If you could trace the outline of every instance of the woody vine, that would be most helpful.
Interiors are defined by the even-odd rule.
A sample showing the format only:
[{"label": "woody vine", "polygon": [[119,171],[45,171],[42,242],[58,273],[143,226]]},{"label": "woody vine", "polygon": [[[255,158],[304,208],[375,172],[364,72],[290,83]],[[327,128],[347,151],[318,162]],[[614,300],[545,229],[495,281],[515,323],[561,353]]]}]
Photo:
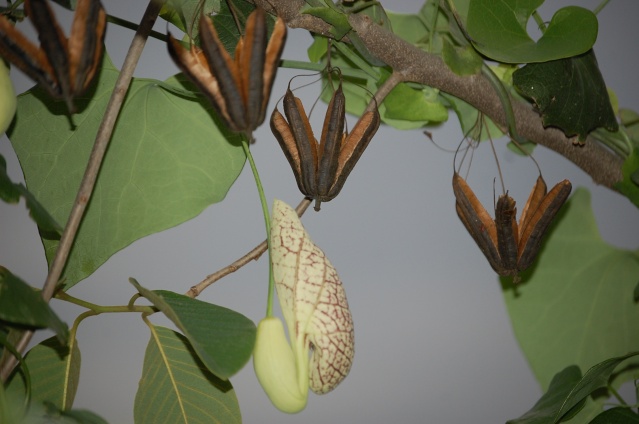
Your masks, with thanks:
[{"label": "woody vine", "polygon": [[[9,422],[20,422],[42,413],[90,423],[101,419],[90,412],[73,410],[79,352],[74,333],[85,317],[108,312],[140,313],[152,334],[142,376],[185,363],[192,370],[206,368],[187,382],[200,391],[207,416],[223,422],[236,422],[240,408],[228,380],[253,356],[257,378],[274,405],[283,412],[296,413],[305,407],[309,388],[320,394],[334,389],[346,377],[353,360],[353,324],[344,289],[334,267],[305,231],[299,218],[314,198],[317,206],[336,197],[381,122],[395,113],[387,99],[394,91],[418,97],[423,86],[442,91],[441,104],[457,110],[464,133],[481,141],[488,133],[472,130],[479,113],[491,119],[496,137],[498,130],[520,145],[542,144],[568,158],[600,184],[619,191],[638,205],[636,113],[613,109],[591,49],[596,33],[596,13],[578,7],[561,10],[564,26],[575,20],[587,23],[579,40],[572,40],[559,18],[546,25],[533,9],[517,11],[520,19],[534,17],[545,31],[570,41],[544,48],[531,41],[509,56],[484,26],[490,6],[483,2],[427,1],[419,17],[424,22],[421,42],[411,41],[392,29],[393,20],[403,18],[386,13],[378,2],[256,1],[256,13],[251,4],[240,1],[220,4],[151,1],[138,29],[123,67],[118,73],[100,51],[106,17],[97,0],[79,0],[69,39],[60,34],[44,0],[26,0],[24,9],[42,36],[40,47],[28,44],[5,17],[0,26],[2,56],[40,83],[18,102],[17,117],[7,133],[17,150],[23,148],[34,103],[47,110],[61,137],[96,138],[72,208],[61,211],[57,205],[67,202],[51,188],[30,189],[1,176],[4,201],[15,201],[24,196],[41,233],[51,268],[41,293],[35,293],[11,271],[1,267],[2,306],[0,340],[4,346],[0,417]],[[131,283],[138,293],[127,306],[104,307],[70,296],[66,291],[91,273],[113,253],[151,230],[147,228],[114,243],[105,257],[96,257],[90,269],[80,267],[86,235],[80,229],[94,226],[88,207],[96,189],[107,190],[109,171],[100,168],[109,143],[121,136],[116,129],[126,118],[125,93],[153,89],[131,80],[132,72],[158,14],[185,32],[185,39],[166,38],[170,54],[185,75],[158,85],[195,125],[194,138],[210,138],[211,130],[226,148],[239,144],[254,173],[264,215],[267,240],[237,261],[181,294],[162,290],[149,290],[132,278]],[[518,277],[535,257],[540,241],[569,192],[531,195],[532,214],[515,225],[514,204],[492,221],[460,181],[456,193],[460,217],[497,273]],[[593,368],[557,370],[544,395],[553,399],[550,407],[540,402],[516,422],[525,422],[528,414],[555,423],[579,413],[585,422],[620,414],[637,420],[633,407],[621,399],[618,407],[602,412],[601,403],[585,403],[589,395],[604,387],[615,395],[615,387],[636,376],[636,351],[639,347],[634,340],[622,351],[589,365]],[[314,60],[305,64],[284,61],[284,65],[319,71],[326,82],[335,82],[323,95],[328,104],[323,131],[312,131],[302,102],[289,90],[283,98],[283,113],[266,111],[287,28],[304,28],[315,34]],[[271,265],[266,317],[257,326],[239,313],[195,299],[206,287],[268,250]],[[250,149],[252,131],[268,118],[304,198],[297,210],[277,200],[270,211]],[[554,107],[582,100],[584,93],[573,87],[569,94],[531,78],[559,72],[575,72],[578,78],[595,82],[581,89],[595,99],[590,109],[568,112],[587,116],[576,123]],[[143,378],[136,399],[135,422],[156,422],[167,413],[159,405],[155,381]],[[51,361],[51,346],[65,353],[56,359],[56,383],[68,388],[62,398],[43,398],[51,383],[33,371],[39,363]],[[46,304],[54,296],[87,308],[69,330]],[[31,335],[40,328],[54,329],[57,337],[35,347],[25,356]],[[514,236],[528,243],[534,237],[534,252],[510,265],[503,255],[521,255],[527,248],[503,241]],[[222,22],[239,26],[244,36],[222,39],[215,27]],[[161,361],[150,359],[173,343],[183,346],[176,357]],[[160,312],[171,319],[178,331],[154,325],[148,317]],[[503,26],[526,32],[519,22],[508,21],[508,10],[492,14]],[[272,313],[276,291],[289,333]],[[360,117],[356,125],[345,134],[344,123],[346,109]],[[104,116],[99,127],[87,128],[84,117],[94,114]],[[13,117],[12,94],[6,90],[6,126]],[[6,16],[15,19],[25,16],[15,3],[6,7]],[[37,181],[33,165],[22,162],[27,180]],[[94,106],[101,93],[110,93],[109,102]],[[187,421],[195,412],[182,408],[178,417]],[[165,386],[161,395],[184,396]],[[152,306],[142,306],[136,298],[144,297]],[[160,103],[158,110],[179,113]],[[215,398],[223,409],[205,400]],[[489,68],[487,58],[501,66]],[[220,183],[231,186],[234,177]],[[170,224],[158,221],[157,229]]]}]

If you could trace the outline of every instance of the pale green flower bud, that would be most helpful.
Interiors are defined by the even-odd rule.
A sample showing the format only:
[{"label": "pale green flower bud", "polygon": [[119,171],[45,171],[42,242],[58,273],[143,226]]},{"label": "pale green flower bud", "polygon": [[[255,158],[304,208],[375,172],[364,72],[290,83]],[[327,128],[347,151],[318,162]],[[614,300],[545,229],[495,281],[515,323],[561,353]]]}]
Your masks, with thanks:
[{"label": "pale green flower bud", "polygon": [[266,317],[258,325],[253,357],[254,370],[261,385],[272,403],[283,412],[296,413],[304,409],[307,403],[308,389],[308,361],[301,361],[302,374],[300,379],[292,349],[287,340],[282,322],[278,317]]},{"label": "pale green flower bud", "polygon": [[17,99],[9,74],[9,70],[6,64],[2,58],[0,58],[0,135],[4,134],[13,119],[16,111]]}]

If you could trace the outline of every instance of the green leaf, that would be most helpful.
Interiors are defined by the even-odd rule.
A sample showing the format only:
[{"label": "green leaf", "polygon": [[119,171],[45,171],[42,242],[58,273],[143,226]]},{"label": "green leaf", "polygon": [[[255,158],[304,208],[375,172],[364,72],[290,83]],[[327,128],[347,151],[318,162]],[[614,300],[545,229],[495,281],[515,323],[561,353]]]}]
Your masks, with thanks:
[{"label": "green leaf", "polygon": [[[66,290],[92,273],[114,253],[143,237],[177,225],[196,216],[211,204],[222,200],[242,169],[245,159],[238,137],[230,134],[212,114],[210,106],[203,100],[195,101],[178,96],[162,87],[168,85],[183,89],[185,85],[174,77],[163,83],[152,80],[134,79],[118,121],[92,197],[73,246],[63,275]],[[70,129],[64,103],[52,101],[38,87],[20,96],[18,102],[18,117],[9,137],[20,161],[28,188],[59,223],[67,222],[92,146],[118,73],[106,57],[93,98],[80,105],[82,112],[73,116],[78,128]],[[57,249],[58,242],[44,240],[45,252],[50,263]]]},{"label": "green leaf", "polygon": [[332,26],[329,31],[339,42],[351,29],[351,27],[346,14],[338,9],[332,2],[332,0],[315,0],[303,6],[300,12],[304,14],[308,14],[319,18]]},{"label": "green leaf", "polygon": [[26,205],[30,212],[29,215],[35,221],[42,236],[51,239],[59,239],[63,229],[37,200],[22,184],[12,182],[9,177],[6,170],[6,162],[3,156],[0,154],[0,198],[8,203],[17,203],[21,195],[25,199]]},{"label": "green leaf", "polygon": [[544,0],[521,0],[514,2],[495,0],[475,0],[470,3],[467,20],[467,30],[477,50],[486,56],[496,61],[510,63],[524,63],[545,62],[579,55],[591,49],[597,37],[598,23],[596,16],[589,10],[576,6],[564,7],[555,13],[540,39],[536,42],[528,35],[526,27],[532,13],[542,4]]},{"label": "green leaf", "polygon": [[[515,288],[504,278],[504,297],[515,335],[537,379],[543,388],[547,388],[552,377],[557,371],[573,364],[585,369],[613,357],[639,350],[639,309],[631,298],[639,273],[639,253],[613,247],[601,239],[590,204],[590,194],[584,189],[577,189],[550,228],[536,265],[522,275],[524,282]],[[613,382],[615,387],[632,377],[623,369]]]},{"label": "green leaf", "polygon": [[495,140],[505,135],[496,124],[487,116],[483,115],[484,121],[480,126],[478,123],[479,111],[471,105],[460,99],[446,93],[441,93],[442,97],[447,101],[449,105],[456,114],[459,120],[463,133],[472,139],[480,141],[491,139]]},{"label": "green leaf", "polygon": [[187,34],[197,35],[199,27],[199,18],[202,13],[207,14],[220,10],[220,0],[194,0],[169,0],[164,4],[160,13],[161,18],[174,25]]},{"label": "green leaf", "polygon": [[306,50],[310,61],[315,63],[319,63],[321,59],[325,56],[328,50],[328,38],[316,34],[312,34],[313,38],[313,42],[310,47]]},{"label": "green leaf", "polygon": [[613,372],[621,363],[634,356],[638,356],[639,352],[633,352],[622,356],[608,359],[602,362],[597,364],[587,371],[583,377],[573,389],[558,412],[555,416],[555,422],[559,422],[564,415],[574,407],[597,389],[607,386]]},{"label": "green leaf", "polygon": [[538,64],[529,64],[518,70],[513,75],[513,82],[517,90],[526,97],[532,99],[542,116],[543,126],[555,126],[559,128],[569,137],[577,135],[580,140],[585,140],[588,133],[596,128],[603,127],[611,131],[616,131],[618,126],[605,84],[597,64],[594,53],[591,49],[588,53],[575,57]]},{"label": "green leaf", "polygon": [[256,328],[251,320],[235,311],[172,292],[161,290],[151,291],[142,287],[133,279],[129,279],[140,293],[169,318],[185,335],[199,358],[210,371],[222,379],[227,379],[232,375],[236,373],[247,363],[251,356],[255,340]]},{"label": "green leaf", "polygon": [[241,423],[240,409],[235,393],[230,383],[220,379],[208,371],[206,367],[199,361],[188,340],[181,335],[167,328],[150,325],[151,337],[146,350],[142,374],[134,405],[134,419],[136,424],[179,423],[222,423],[226,424]]},{"label": "green leaf", "polygon": [[463,76],[473,75],[480,73],[483,63],[482,59],[471,46],[457,47],[447,40],[444,41],[442,54],[444,61],[451,70],[458,75]]},{"label": "green leaf", "polygon": [[611,409],[610,409],[603,412],[590,422],[590,424],[639,424],[639,415],[633,412],[630,408],[624,407],[616,407]]},{"label": "green leaf", "polygon": [[535,424],[550,423],[563,404],[565,399],[577,383],[581,380],[582,376],[579,367],[575,366],[569,366],[554,376],[547,391],[535,404],[533,408],[517,419],[509,420],[507,424]]},{"label": "green leaf", "polygon": [[103,418],[90,411],[80,409],[78,410],[63,410],[48,402],[33,402],[30,406],[23,420],[18,422],[22,424],[108,424]]},{"label": "green leaf", "polygon": [[68,335],[68,329],[66,325],[53,311],[48,304],[42,297],[40,293],[5,268],[0,265],[0,320],[14,325],[31,327],[32,328],[48,328],[52,329],[60,340],[66,342]]},{"label": "green leaf", "polygon": [[623,180],[615,184],[614,187],[616,189],[630,200],[635,206],[639,207],[639,182],[634,180],[633,178],[639,170],[639,148],[635,148],[630,155],[624,162],[622,166],[622,170]]},{"label": "green leaf", "polygon": [[390,20],[394,34],[414,45],[423,46],[427,45],[428,30],[422,16],[415,14],[406,14],[387,11],[387,15]]},{"label": "green leaf", "polygon": [[[71,409],[77,391],[80,373],[81,357],[77,341],[74,342],[71,349],[66,345],[61,344],[56,338],[50,338],[34,346],[25,357],[25,361],[29,368],[32,384],[31,399],[49,403],[61,410]],[[8,391],[18,394],[23,394],[25,390],[24,381],[20,374],[14,374],[9,383]]]}]

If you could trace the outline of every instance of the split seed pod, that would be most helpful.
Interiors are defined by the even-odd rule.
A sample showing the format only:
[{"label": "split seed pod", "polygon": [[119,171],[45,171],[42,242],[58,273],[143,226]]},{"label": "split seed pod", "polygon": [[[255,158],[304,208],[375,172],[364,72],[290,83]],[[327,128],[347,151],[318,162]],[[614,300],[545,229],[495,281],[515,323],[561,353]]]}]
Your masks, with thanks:
[{"label": "split seed pod", "polygon": [[539,176],[524,207],[518,224],[516,220],[516,211],[515,202],[507,193],[499,197],[495,209],[495,220],[491,218],[465,181],[455,172],[453,179],[453,189],[456,200],[456,210],[462,222],[488,260],[495,272],[502,276],[514,276],[517,283],[520,272],[530,267],[537,255],[544,235],[555,216],[570,194],[572,186],[568,180],[563,180],[547,193],[547,187],[543,178]]},{"label": "split seed pod", "polygon": [[266,12],[258,6],[247,19],[245,34],[240,38],[236,47],[234,60],[227,52],[219,38],[211,19],[203,14],[200,19],[200,27],[201,48],[192,45],[189,51],[181,43],[169,34],[168,49],[172,58],[183,73],[189,77],[206,96],[230,129],[236,132],[251,132],[264,121],[270,93],[286,38],[286,26],[282,18],[277,19],[271,38],[267,40]]},{"label": "split seed pod", "polygon": [[300,99],[295,97],[289,88],[286,93],[283,101],[284,109],[288,122],[276,108],[271,117],[271,128],[292,168],[299,190],[306,196],[316,200],[315,210],[319,210],[321,202],[330,201],[339,194],[348,176],[378,129],[380,122],[379,112],[375,109],[365,113],[357,122],[350,134],[344,133],[345,121],[345,98],[340,84],[329,103],[325,118],[320,142],[318,143],[314,135]]},{"label": "split seed pod", "polygon": [[47,0],[25,0],[25,11],[38,33],[40,48],[36,46],[17,30],[4,16],[0,16],[0,54],[47,90],[51,96],[65,101],[70,113],[75,113],[73,99],[83,94],[91,84],[97,72],[103,53],[103,44],[106,27],[106,14],[99,0],[78,0],[69,38],[67,39],[58,24]]},{"label": "split seed pod", "polygon": [[278,409],[291,413],[300,411],[305,407],[309,388],[317,394],[324,394],[334,389],[346,376],[350,370],[354,354],[354,337],[353,322],[343,286],[334,268],[321,249],[312,242],[293,208],[281,201],[274,200],[270,241],[273,272],[278,297],[290,339],[290,346],[286,341],[283,326],[278,318],[270,317],[263,319],[258,326],[254,357],[254,368],[259,381],[272,402]]}]

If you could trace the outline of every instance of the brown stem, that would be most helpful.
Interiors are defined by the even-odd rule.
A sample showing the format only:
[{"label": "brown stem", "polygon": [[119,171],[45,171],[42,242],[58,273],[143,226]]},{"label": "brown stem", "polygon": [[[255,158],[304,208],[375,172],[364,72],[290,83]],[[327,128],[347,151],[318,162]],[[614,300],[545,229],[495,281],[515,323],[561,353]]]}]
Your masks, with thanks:
[{"label": "brown stem", "polygon": [[[222,278],[236,271],[251,261],[259,259],[263,253],[268,249],[267,240],[265,240],[249,252],[229,265],[209,275],[202,281],[196,285],[191,287],[185,295],[193,298],[197,297],[206,288]],[[299,217],[303,215],[313,200],[305,197],[295,209]]]},{"label": "brown stem", "polygon": [[[453,73],[439,57],[421,50],[385,29],[377,25],[368,16],[353,14],[348,17],[351,25],[371,54],[375,56],[387,64],[406,81],[410,81],[434,87],[461,99],[470,104],[488,116],[500,126],[507,126],[506,119],[500,99],[488,80],[483,75],[477,75],[462,77]],[[539,114],[534,111],[529,103],[512,99],[513,108],[516,122],[517,133],[525,138],[552,149],[573,162],[592,177],[595,182],[611,188],[623,178],[621,168],[623,160],[590,137],[583,147],[573,145],[572,139],[566,137],[563,132],[555,128],[544,128]],[[306,4],[303,0],[254,0],[260,6],[281,16],[290,28],[301,28],[330,37],[328,24],[317,17],[300,13],[301,7]]]},{"label": "brown stem", "polygon": [[[51,299],[66,263],[79,227],[92,194],[103,159],[111,138],[115,123],[127,92],[136,66],[147,39],[163,4],[165,0],[150,0],[137,31],[133,39],[121,71],[117,80],[95,140],[94,146],[71,212],[43,287],[42,296],[47,302]],[[16,359],[12,357],[2,365],[0,372],[0,379],[5,382],[16,364]],[[20,352],[24,352],[33,334],[33,331],[26,331],[16,345],[16,349]]]}]

